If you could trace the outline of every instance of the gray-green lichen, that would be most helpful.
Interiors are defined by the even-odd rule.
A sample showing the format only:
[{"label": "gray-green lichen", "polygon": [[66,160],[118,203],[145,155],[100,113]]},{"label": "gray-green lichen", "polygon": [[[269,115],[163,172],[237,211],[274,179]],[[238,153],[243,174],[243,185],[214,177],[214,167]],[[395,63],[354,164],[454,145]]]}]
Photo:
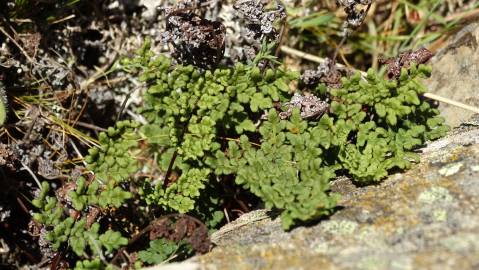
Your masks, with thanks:
[{"label": "gray-green lichen", "polygon": [[440,174],[447,177],[455,174],[459,172],[459,171],[463,166],[463,164],[459,162],[456,163],[448,164],[439,170],[439,174]]},{"label": "gray-green lichen", "polygon": [[434,210],[432,215],[433,215],[434,220],[438,222],[443,222],[447,220],[447,211],[443,209],[438,209]]},{"label": "gray-green lichen", "polygon": [[359,225],[355,222],[347,220],[341,220],[337,221],[335,220],[331,220],[333,221],[329,221],[322,223],[322,227],[324,231],[333,234],[345,235],[349,235],[353,234],[356,230],[358,226]]},{"label": "gray-green lichen", "polygon": [[425,191],[424,191],[419,195],[418,200],[420,202],[428,204],[438,203],[445,202],[445,203],[450,202],[454,199],[448,190],[442,187],[433,187],[429,189]]}]

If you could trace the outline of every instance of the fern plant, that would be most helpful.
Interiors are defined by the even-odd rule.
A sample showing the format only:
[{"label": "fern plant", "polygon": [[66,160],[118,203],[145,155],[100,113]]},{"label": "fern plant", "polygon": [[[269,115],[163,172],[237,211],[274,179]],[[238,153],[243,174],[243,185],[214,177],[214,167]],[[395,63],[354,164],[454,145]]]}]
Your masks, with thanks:
[{"label": "fern plant", "polygon": [[[182,213],[192,211],[206,183],[213,183],[219,177],[227,176],[219,173],[216,157],[226,149],[228,140],[236,140],[241,135],[253,137],[258,135],[256,124],[265,110],[270,110],[275,102],[286,102],[290,96],[288,83],[298,78],[298,74],[280,69],[267,69],[263,71],[254,65],[248,66],[237,64],[234,68],[218,69],[213,72],[207,70],[203,73],[191,66],[175,66],[165,57],[154,58],[148,51],[144,51],[141,57],[122,63],[127,66],[138,66],[142,64],[147,67],[142,74],[141,78],[148,82],[154,82],[149,88],[145,97],[145,103],[141,111],[149,123],[141,128],[139,133],[144,134],[152,150],[163,149],[163,154],[159,159],[159,167],[167,174],[172,169],[180,177],[172,183],[168,178],[161,181],[146,180],[142,193],[147,203],[161,205],[167,210],[173,210]],[[313,195],[323,192],[321,199],[329,199],[327,193],[329,178],[333,175],[326,173],[320,173],[324,186],[318,189]],[[335,199],[331,199],[322,209],[329,209]],[[253,194],[269,196],[267,192],[260,194],[252,187]],[[241,178],[237,178],[237,183],[242,184]],[[150,59],[147,65],[145,59]]]},{"label": "fern plant", "polygon": [[246,135],[241,135],[238,141],[230,141],[226,151],[217,151],[214,157],[209,160],[209,164],[214,167],[217,175],[236,175],[236,183],[244,186],[264,201],[267,208],[274,208],[283,209],[281,215],[283,226],[288,229],[297,220],[305,221],[329,213],[336,203],[338,196],[334,194],[328,194],[329,182],[335,175],[335,164],[326,161],[320,139],[315,133],[317,130],[309,129],[307,122],[301,119],[299,111],[295,110],[289,121],[280,120],[276,111],[272,108],[268,114],[268,120],[258,129],[261,136],[261,144],[257,149]]},{"label": "fern plant", "polygon": [[[43,224],[46,231],[45,240],[49,242],[53,250],[57,251],[62,247],[68,246],[77,257],[100,256],[111,254],[120,247],[127,244],[127,239],[118,232],[109,229],[100,234],[100,224],[96,222],[88,224],[86,215],[76,218],[68,214],[68,207],[54,197],[47,196],[50,188],[48,182],[43,182],[41,191],[38,198],[33,200],[32,204],[41,210],[33,215],[34,220]],[[87,207],[91,207],[97,205],[97,200],[86,200],[85,205],[81,200],[77,198],[75,203],[73,203],[73,207],[79,211],[86,213]],[[80,191],[84,186],[85,180],[81,177],[77,182],[76,191]],[[89,188],[89,192],[94,189],[91,184]],[[69,194],[75,194],[74,190]]]},{"label": "fern plant", "polygon": [[[46,232],[43,238],[50,243],[52,249],[56,251],[66,248],[82,260],[78,261],[75,267],[77,269],[102,269],[106,267],[102,261],[88,260],[90,256],[103,256],[112,255],[121,247],[126,245],[128,241],[126,237],[119,232],[108,228],[101,228],[100,223],[95,220],[94,208],[105,211],[121,207],[128,200],[134,196],[125,186],[124,182],[131,174],[136,173],[139,167],[135,154],[139,153],[137,137],[132,131],[139,125],[130,121],[117,122],[116,128],[112,128],[98,137],[102,147],[98,148],[91,148],[87,157],[88,168],[98,173],[87,181],[87,177],[81,176],[72,182],[66,195],[54,197],[48,195],[51,186],[46,182],[42,183],[42,188],[38,197],[32,201],[33,205],[39,208],[39,212],[34,214],[34,219],[42,224]],[[63,198],[61,202],[57,197]]]},{"label": "fern plant", "polygon": [[[305,119],[300,108],[293,108],[288,117],[281,117],[281,105],[291,101],[300,75],[280,67],[258,68],[258,62],[274,60],[263,53],[250,65],[237,64],[229,68],[218,68],[213,71],[175,64],[164,55],[156,56],[148,49],[148,41],[135,57],[122,60],[120,67],[128,72],[140,74],[140,79],[148,85],[140,112],[147,124],[131,121],[121,121],[99,136],[100,146],[89,150],[87,169],[95,174],[95,178],[79,177],[64,202],[48,196],[48,185],[44,186],[39,196],[32,203],[40,210],[34,216],[47,230],[47,239],[53,249],[68,246],[79,259],[77,269],[88,269],[104,262],[89,259],[91,256],[113,253],[126,244],[126,235],[87,219],[92,208],[108,211],[119,208],[132,201],[145,216],[153,209],[155,214],[188,213],[199,218],[212,229],[223,220],[221,186],[232,180],[236,186],[247,190],[262,200],[266,207],[280,209],[283,228],[288,229],[299,222],[311,220],[332,212],[338,200],[338,195],[330,192],[330,182],[339,174],[348,174],[361,185],[379,181],[396,169],[406,169],[419,160],[415,150],[427,141],[443,136],[448,130],[438,112],[428,101],[419,96],[426,90],[419,80],[432,72],[429,67],[421,65],[405,70],[397,81],[390,81],[370,70],[364,78],[358,74],[342,80],[342,88],[328,90],[323,84],[307,91],[328,102],[330,109],[322,117]],[[140,260],[146,264],[162,261],[182,247],[181,243],[172,244],[162,238],[150,242],[150,247],[139,253]],[[66,214],[74,210],[80,214],[75,218]]]},{"label": "fern plant", "polygon": [[[323,136],[335,137],[339,139],[334,144],[337,149],[339,164],[352,175],[354,180],[363,184],[380,180],[387,176],[389,171],[394,168],[405,169],[410,168],[412,160],[417,162],[419,157],[413,150],[419,147],[427,140],[435,139],[445,135],[448,129],[437,109],[433,108],[427,100],[418,96],[427,90],[418,79],[430,76],[431,68],[425,65],[413,66],[408,70],[403,69],[399,80],[386,80],[380,77],[371,69],[364,79],[358,74],[350,78],[343,78],[343,88],[331,90],[331,113],[320,120],[331,128],[323,130],[329,134]],[[342,134],[338,134],[337,127],[342,127]]]},{"label": "fern plant", "polygon": [[[283,209],[282,218],[284,227],[288,228],[296,221],[305,221],[326,213],[334,208],[338,196],[329,193],[329,181],[339,172],[352,175],[355,181],[364,184],[381,180],[394,168],[406,169],[419,157],[413,151],[427,140],[438,138],[448,130],[436,109],[432,108],[429,102],[418,97],[425,90],[418,80],[430,75],[430,68],[421,64],[404,71],[399,81],[390,81],[370,70],[364,79],[359,75],[343,79],[343,88],[325,91],[323,84],[312,91],[325,100],[330,100],[330,112],[319,119],[306,121],[296,111],[290,119],[278,119],[278,105],[289,101],[296,90],[289,86],[298,79],[298,74],[277,67],[261,70],[253,64],[246,66],[239,63],[232,68],[219,68],[214,71],[203,71],[192,66],[173,65],[169,59],[163,56],[156,57],[145,47],[136,58],[126,60],[122,64],[126,70],[141,68],[140,78],[149,85],[141,112],[149,123],[138,129],[147,142],[151,155],[161,150],[162,154],[158,158],[158,165],[166,178],[160,179],[147,179],[144,183],[141,196],[150,204],[161,205],[164,209],[181,213],[193,211],[204,188],[209,184],[234,177],[236,184],[243,186],[262,199],[267,207]],[[173,173],[178,176],[176,180],[168,179]]]},{"label": "fern plant", "polygon": [[150,241],[148,249],[138,252],[138,259],[145,263],[154,265],[155,264],[159,264],[173,258],[173,256],[179,256],[183,259],[193,252],[189,247],[187,243],[183,241],[177,243],[160,238],[155,240]]}]

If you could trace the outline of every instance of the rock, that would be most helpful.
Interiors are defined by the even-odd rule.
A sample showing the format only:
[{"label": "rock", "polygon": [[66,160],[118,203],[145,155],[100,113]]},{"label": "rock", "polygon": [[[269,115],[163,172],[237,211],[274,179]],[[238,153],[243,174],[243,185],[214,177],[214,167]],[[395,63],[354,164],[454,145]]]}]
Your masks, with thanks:
[{"label": "rock", "polygon": [[[479,107],[479,39],[479,22],[468,25],[465,27],[449,40],[447,46],[439,51],[431,61],[433,68],[432,77],[427,80],[426,84],[431,92],[469,105]],[[446,119],[446,123],[452,126],[457,126],[464,121],[470,118],[474,113],[454,106],[441,103],[439,108]]]},{"label": "rock", "polygon": [[288,232],[283,231],[277,213],[265,210],[254,211],[244,215],[213,234],[212,241],[217,245],[210,253],[190,259],[187,263],[197,269],[380,269],[479,269],[479,115],[453,131],[447,137],[431,143],[422,149],[421,162],[408,171],[392,175],[377,186],[355,187],[349,179],[343,177],[333,182],[333,190],[342,194],[339,210],[330,217],[322,220],[311,226],[298,227]]},{"label": "rock", "polygon": [[198,263],[190,262],[185,262],[181,263],[171,263],[164,265],[159,265],[151,267],[145,268],[141,268],[144,270],[200,270],[200,266]]}]

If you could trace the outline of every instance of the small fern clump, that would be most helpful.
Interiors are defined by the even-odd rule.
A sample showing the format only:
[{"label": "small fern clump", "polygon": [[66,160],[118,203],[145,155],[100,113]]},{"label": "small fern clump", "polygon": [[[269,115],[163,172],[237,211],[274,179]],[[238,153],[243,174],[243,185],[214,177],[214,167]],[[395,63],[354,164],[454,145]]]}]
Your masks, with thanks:
[{"label": "small fern clump", "polygon": [[301,119],[299,111],[295,110],[289,121],[280,120],[277,113],[274,109],[270,109],[267,121],[258,129],[261,136],[261,145],[256,147],[246,135],[241,135],[238,142],[230,141],[226,151],[217,151],[214,157],[210,158],[209,164],[214,167],[216,175],[235,175],[237,184],[242,185],[263,200],[267,208],[273,208],[282,209],[281,217],[284,228],[289,228],[295,221],[300,220],[305,221],[329,213],[336,203],[337,195],[328,193],[329,182],[335,175],[335,164],[327,161],[317,131],[308,126],[307,122]]},{"label": "small fern clump", "polygon": [[[383,79],[370,69],[364,79],[358,74],[350,78],[343,78],[343,88],[331,90],[331,113],[321,119],[323,138],[328,141],[332,137],[333,153],[337,153],[337,163],[351,175],[355,181],[365,184],[371,182],[380,180],[387,176],[389,171],[394,168],[405,169],[411,167],[411,161],[418,161],[418,155],[412,151],[420,146],[427,140],[435,139],[445,135],[448,130],[443,118],[439,116],[439,111],[430,106],[430,102],[418,96],[426,91],[425,87],[420,83],[419,79],[430,75],[431,71],[430,67],[423,65],[413,66],[408,70],[402,69],[402,74],[398,81]],[[331,146],[325,145],[326,149]]]},{"label": "small fern clump", "polygon": [[[154,58],[145,51],[143,56],[125,64],[134,66],[145,59],[151,59],[141,77],[148,82],[153,82],[146,93],[144,106],[141,111],[149,123],[140,128],[140,133],[144,135],[153,154],[161,148],[163,153],[159,158],[158,165],[166,175],[170,168],[179,176],[176,181],[147,179],[142,194],[148,203],[162,206],[167,210],[173,210],[182,213],[192,211],[205,186],[232,177],[236,178],[236,184],[241,185],[265,201],[266,206],[284,209],[283,221],[286,228],[290,227],[294,220],[307,220],[325,213],[334,207],[337,196],[328,194],[329,182],[334,175],[334,164],[322,163],[322,151],[318,141],[309,139],[313,137],[306,130],[309,124],[297,114],[288,121],[280,122],[274,115],[273,104],[286,102],[291,96],[289,84],[298,78],[298,74],[286,71],[280,68],[261,70],[254,65],[246,66],[238,63],[234,68],[218,69],[202,73],[192,66],[172,65],[169,59],[162,56]],[[227,147],[235,145],[235,141],[243,141],[242,147],[250,146],[246,149],[233,149]],[[250,142],[256,140],[261,143],[260,151],[251,146]],[[268,110],[272,110],[267,121],[262,121],[262,117]],[[298,188],[289,188],[294,185]]]},{"label": "small fern clump", "polygon": [[[425,90],[418,79],[429,76],[431,69],[423,65],[413,66],[408,70],[404,69],[398,81],[388,81],[371,70],[364,79],[358,74],[350,78],[344,78],[340,89],[325,90],[324,84],[311,91],[325,100],[330,100],[330,111],[318,119],[304,120],[296,110],[289,119],[280,119],[278,105],[288,102],[296,90],[291,87],[298,78],[298,74],[279,68],[268,68],[261,70],[253,64],[246,66],[239,63],[232,68],[219,68],[214,71],[203,71],[192,66],[173,65],[169,59],[163,56],[155,57],[147,49],[143,49],[138,57],[123,62],[125,69],[141,67],[141,79],[149,84],[141,112],[149,123],[138,129],[148,144],[150,155],[161,153],[158,157],[158,166],[167,179],[146,179],[141,196],[150,204],[161,205],[166,210],[183,213],[193,211],[205,187],[233,177],[237,185],[241,185],[263,200],[267,207],[282,209],[283,227],[288,228],[296,221],[305,221],[329,212],[335,205],[337,195],[329,193],[329,182],[338,172],[352,175],[356,182],[367,183],[382,180],[393,168],[406,169],[419,157],[413,151],[427,140],[434,139],[444,135],[447,130],[437,109],[432,108],[429,102],[419,97]],[[168,179],[173,173],[178,177],[175,181]]]},{"label": "small fern clump", "polygon": [[[121,247],[126,245],[128,241],[126,237],[119,232],[109,228],[101,228],[100,224],[96,219],[99,212],[112,210],[121,207],[125,201],[134,196],[126,187],[124,181],[139,170],[139,166],[135,155],[139,150],[137,137],[133,130],[138,127],[137,123],[129,121],[117,122],[116,128],[110,128],[107,132],[99,134],[100,148],[91,148],[87,157],[88,169],[97,173],[89,180],[83,176],[71,181],[71,185],[67,185],[63,196],[57,191],[57,197],[48,196],[50,188],[48,183],[44,182],[39,196],[31,202],[41,210],[33,216],[36,221],[42,224],[46,232],[44,236],[45,240],[50,243],[53,250],[57,251],[68,247],[80,260],[75,264],[75,269],[102,269],[109,266],[98,260],[87,260],[92,256],[112,256]],[[61,202],[56,198],[62,198]]]},{"label": "small fern clump", "polygon": [[140,127],[138,123],[131,121],[121,121],[117,123],[115,128],[110,127],[107,132],[100,133],[99,140],[101,147],[89,149],[89,155],[84,159],[87,163],[87,169],[95,173],[95,177],[97,181],[112,188],[105,191],[105,200],[109,193],[120,192],[116,188],[120,183],[129,179],[129,176],[137,172],[140,168],[137,157],[141,150],[139,147],[139,137],[136,132],[136,128]]},{"label": "small fern clump", "polygon": [[[280,67],[257,68],[260,58],[272,60],[261,53],[251,65],[238,64],[230,68],[218,68],[213,71],[175,64],[167,57],[153,55],[146,43],[136,57],[121,61],[121,68],[132,73],[140,72],[140,79],[148,85],[140,112],[147,124],[131,121],[121,121],[99,136],[100,146],[89,150],[87,169],[94,173],[94,178],[79,177],[63,203],[47,195],[49,189],[46,185],[34,203],[40,210],[34,217],[48,229],[47,239],[55,250],[68,243],[74,253],[82,259],[77,265],[79,269],[104,262],[90,261],[88,254],[111,253],[126,244],[125,236],[110,228],[100,228],[99,223],[86,220],[93,208],[105,211],[123,207],[128,200],[145,213],[155,210],[155,215],[187,213],[200,219],[211,229],[216,227],[223,218],[223,186],[231,183],[248,191],[263,201],[266,207],[280,210],[283,227],[287,229],[299,222],[311,220],[331,212],[338,202],[338,195],[330,192],[330,182],[339,174],[348,174],[360,185],[379,181],[395,169],[406,169],[419,159],[414,150],[428,141],[443,136],[448,130],[438,112],[428,101],[419,96],[426,91],[418,80],[430,74],[430,68],[423,65],[403,69],[399,79],[393,81],[385,79],[371,70],[363,78],[359,74],[342,80],[342,88],[328,89],[323,85],[305,90],[329,103],[329,111],[316,117],[304,117],[302,107],[288,108],[288,113],[281,112],[296,92],[298,98],[297,82],[300,75]],[[162,238],[150,241],[150,247],[138,253],[141,261],[147,264],[166,259],[176,252],[188,252],[181,241],[174,243]],[[79,216],[73,218],[66,215],[67,209],[77,211]],[[80,241],[78,235],[89,235]]]},{"label": "small fern clump", "polygon": [[[98,186],[93,183],[88,187],[83,198],[77,194],[83,192],[86,186],[84,177],[80,177],[76,184],[76,189],[69,192],[73,208],[80,212],[68,211],[69,207],[63,202],[58,201],[55,197],[51,197],[47,195],[50,189],[48,182],[42,182],[42,188],[38,197],[32,201],[33,205],[41,210],[33,215],[34,220],[42,224],[47,232],[44,235],[45,240],[50,243],[53,250],[57,251],[68,246],[75,255],[81,258],[87,258],[90,256],[98,256],[111,255],[120,247],[126,245],[128,241],[120,232],[109,229],[100,234],[100,224],[89,220],[88,216],[89,208],[93,207],[98,204],[98,200],[94,193],[98,191]],[[76,269],[82,269],[83,262],[78,262]],[[79,212],[79,216],[74,215]]]},{"label": "small fern clump", "polygon": [[148,264],[159,264],[169,259],[173,254],[183,253],[183,256],[189,254],[191,250],[189,249],[187,244],[183,241],[184,242],[176,243],[162,238],[156,240],[150,241],[149,248],[145,250],[139,252],[138,255],[139,260]]}]

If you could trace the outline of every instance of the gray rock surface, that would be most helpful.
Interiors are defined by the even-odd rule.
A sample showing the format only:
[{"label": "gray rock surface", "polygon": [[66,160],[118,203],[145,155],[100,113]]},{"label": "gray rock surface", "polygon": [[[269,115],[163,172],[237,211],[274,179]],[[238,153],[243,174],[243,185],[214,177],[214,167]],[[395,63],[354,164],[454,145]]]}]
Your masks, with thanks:
[{"label": "gray rock surface", "polygon": [[[427,86],[431,92],[472,106],[479,107],[479,22],[468,25],[450,39],[447,46],[438,52],[431,62],[433,66],[433,73],[431,78],[426,81]],[[470,118],[473,114],[472,112],[449,105],[445,104],[440,104],[439,108],[445,117],[448,124],[452,126],[457,126],[464,121]]]}]

